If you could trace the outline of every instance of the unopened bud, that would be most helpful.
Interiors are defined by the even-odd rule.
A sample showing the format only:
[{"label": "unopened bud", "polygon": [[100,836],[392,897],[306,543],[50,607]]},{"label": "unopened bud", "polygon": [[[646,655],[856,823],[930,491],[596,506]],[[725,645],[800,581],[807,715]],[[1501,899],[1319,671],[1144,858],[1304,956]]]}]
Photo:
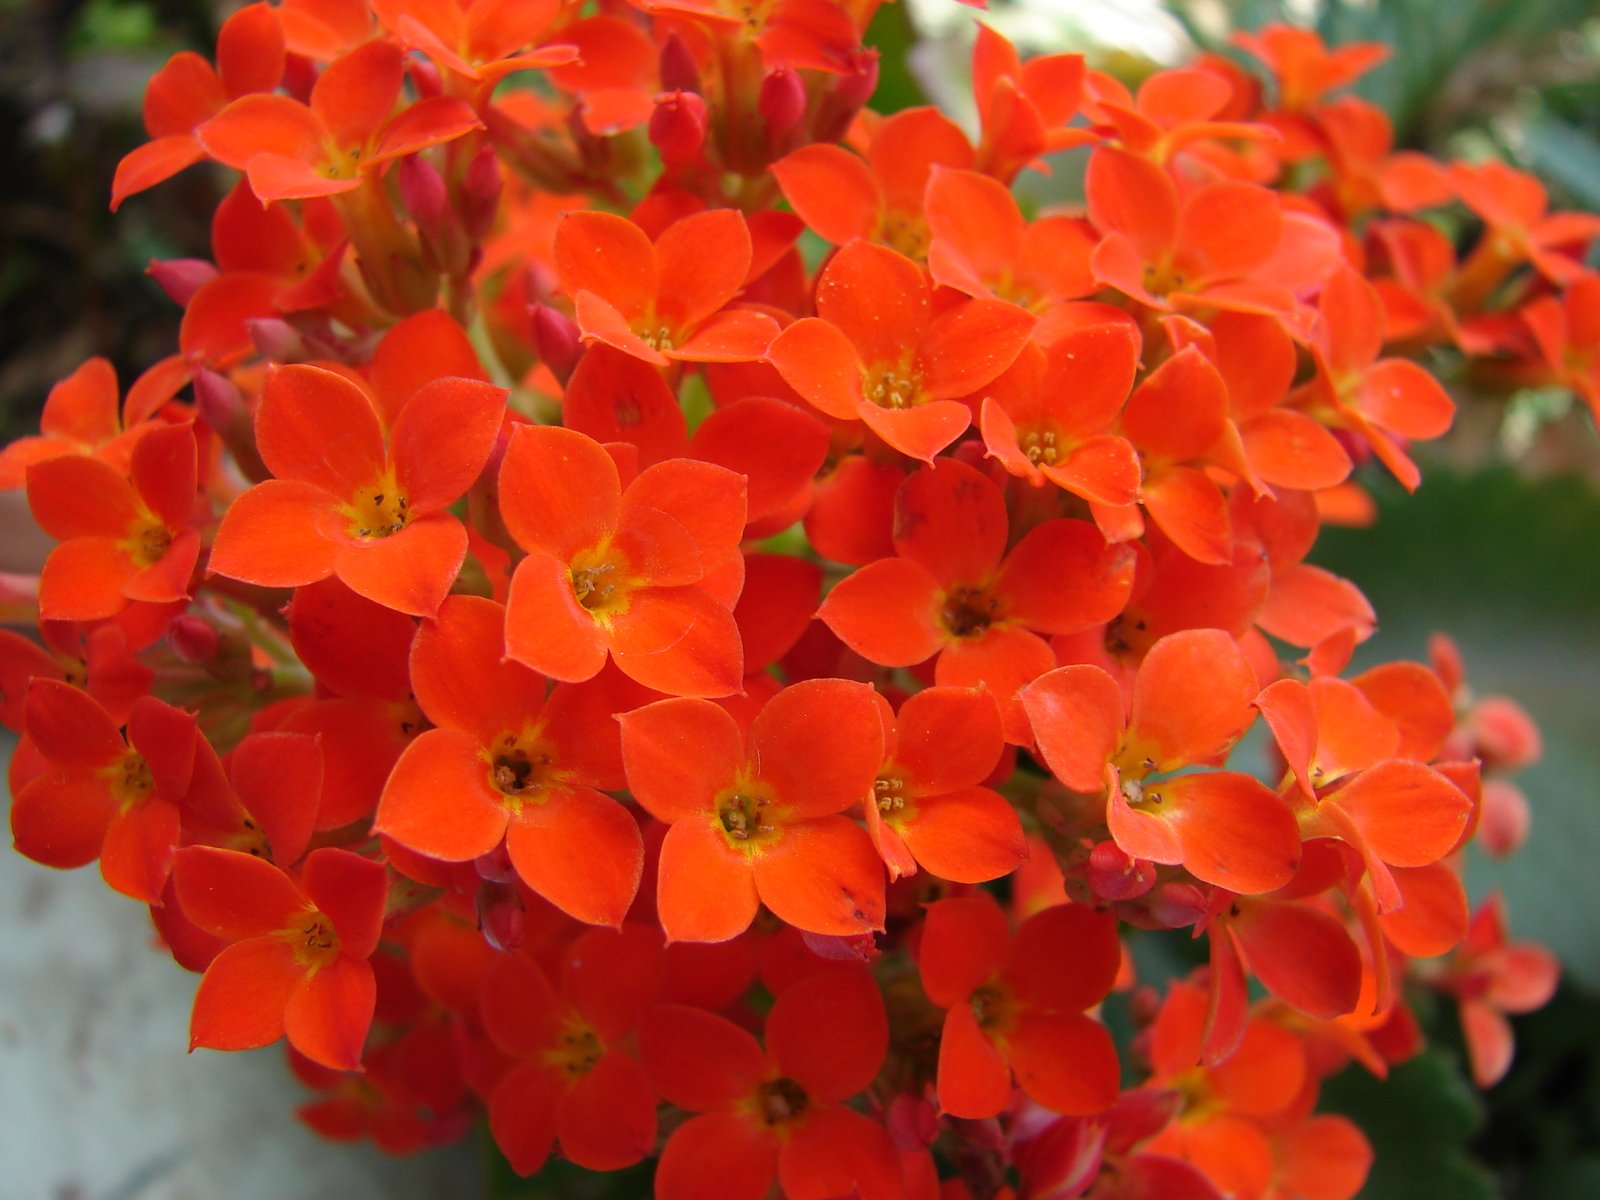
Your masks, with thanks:
[{"label": "unopened bud", "polygon": [[1492,857],[1506,857],[1519,849],[1526,839],[1531,825],[1531,815],[1528,802],[1522,791],[1514,785],[1502,779],[1485,780],[1482,786],[1481,814],[1477,831],[1477,844]]},{"label": "unopened bud", "polygon": [[1132,858],[1113,842],[1108,840],[1096,844],[1089,854],[1085,869],[1086,880],[1097,895],[1109,901],[1129,900],[1143,895],[1154,886],[1156,879],[1155,867],[1149,862]]},{"label": "unopened bud", "polygon": [[206,368],[201,368],[194,374],[193,387],[197,410],[203,422],[218,434],[227,434],[242,420],[248,420],[250,416],[248,405],[239,389],[225,376]]},{"label": "unopened bud", "polygon": [[219,270],[207,260],[188,258],[190,259],[152,260],[145,271],[177,305],[186,307],[194,294],[201,286],[217,276]]},{"label": "unopened bud", "polygon": [[176,656],[185,663],[198,664],[210,661],[216,655],[220,638],[215,628],[203,619],[192,614],[180,614],[169,622],[166,632],[166,640]]},{"label": "unopened bud", "polygon": [[437,66],[425,57],[413,56],[407,61],[408,69],[419,99],[428,99],[442,94],[442,81]]},{"label": "unopened bud", "polygon": [[675,91],[659,95],[649,123],[649,139],[660,152],[664,162],[671,165],[679,165],[695,161],[700,157],[708,126],[708,116],[705,103],[695,92]]},{"label": "unopened bud", "polygon": [[580,332],[575,322],[563,313],[544,304],[533,304],[529,309],[535,349],[539,357],[563,385],[568,381],[582,353]]},{"label": "unopened bud", "polygon": [[826,935],[802,930],[802,938],[808,949],[821,958],[837,961],[866,962],[876,957],[878,950],[874,936],[870,932],[848,935]]},{"label": "unopened bud", "polygon": [[781,65],[763,76],[758,99],[758,108],[767,125],[769,143],[776,145],[798,126],[805,114],[807,103],[806,90],[796,71],[786,65]]},{"label": "unopened bud", "polygon": [[848,56],[845,73],[837,77],[832,88],[824,97],[811,133],[813,141],[828,142],[841,140],[857,115],[876,89],[879,70],[878,52],[873,48],[853,52]]},{"label": "unopened bud", "polygon": [[253,417],[249,403],[229,378],[209,369],[201,368],[194,374],[193,389],[199,418],[218,436],[231,453],[239,470],[252,482],[259,482],[272,475],[261,459],[255,440]]},{"label": "unopened bud", "polygon": [[447,210],[449,202],[446,186],[440,172],[419,154],[413,154],[401,159],[397,173],[401,198],[406,210],[415,221],[425,237],[437,229]]},{"label": "unopened bud", "polygon": [[938,1108],[928,1096],[902,1092],[895,1095],[888,1104],[885,1116],[885,1127],[895,1145],[903,1151],[912,1152],[925,1148],[935,1141],[940,1131],[940,1116]]},{"label": "unopened bud", "polygon": [[661,48],[659,66],[661,85],[666,89],[699,92],[702,87],[697,63],[692,52],[686,43],[676,32],[668,34]]},{"label": "unopened bud", "polygon": [[487,236],[493,229],[499,210],[503,181],[498,158],[493,148],[485,145],[470,162],[461,186],[460,203],[460,217],[463,227],[469,238],[475,241]]},{"label": "unopened bud", "polygon": [[475,869],[481,880],[497,883],[510,882],[516,878],[516,872],[503,840],[497,847],[477,857],[474,861]]},{"label": "unopened bud", "polygon": [[1149,911],[1156,921],[1165,928],[1184,928],[1193,925],[1205,915],[1207,908],[1206,896],[1194,884],[1172,881],[1161,885],[1150,893]]},{"label": "unopened bud", "polygon": [[253,344],[262,358],[270,362],[283,363],[302,362],[311,357],[299,332],[286,321],[280,318],[263,317],[246,320],[246,327]]},{"label": "unopened bud", "polygon": [[513,884],[484,882],[479,889],[475,900],[480,930],[486,941],[493,949],[511,953],[522,946],[526,932],[526,921],[524,907],[519,893]]}]

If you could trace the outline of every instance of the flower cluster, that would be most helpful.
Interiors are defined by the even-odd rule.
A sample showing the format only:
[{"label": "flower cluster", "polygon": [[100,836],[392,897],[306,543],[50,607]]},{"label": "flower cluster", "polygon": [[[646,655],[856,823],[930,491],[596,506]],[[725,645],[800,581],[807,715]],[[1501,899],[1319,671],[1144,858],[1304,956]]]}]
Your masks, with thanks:
[{"label": "flower cluster", "polygon": [[[248,5],[223,25],[214,60],[179,53],[149,85],[146,142],[117,170],[114,205],[202,160],[236,173],[213,221],[213,257],[151,267],[184,315],[177,351],[120,393],[108,364],[91,360],[50,393],[41,434],[0,451],[0,474],[58,543],[36,581],[11,580],[7,611],[37,618],[41,641],[0,633],[0,718],[24,735],[10,767],[17,848],[56,868],[98,862],[109,886],[147,905],[174,959],[199,973],[191,1044],[235,1050],[287,1039],[316,1130],[402,1152],[460,1136],[481,1113],[516,1171],[535,1172],[553,1153],[602,1172],[658,1156],[658,1195],[833,1197],[1353,1197],[1372,1157],[1357,1127],[1316,1111],[1320,1081],[1352,1059],[1379,1076],[1420,1045],[1407,996],[1426,986],[1457,997],[1481,1083],[1507,1069],[1510,1013],[1539,1005],[1555,984],[1549,956],[1510,941],[1497,905],[1471,917],[1457,864],[1468,840],[1513,849],[1527,812],[1505,774],[1537,755],[1537,733],[1510,701],[1471,697],[1456,653],[1347,672],[1376,615],[1356,586],[1306,561],[1322,523],[1367,516],[1360,466],[1418,485],[1410,447],[1451,425],[1452,399],[1414,357],[1441,346],[1521,381],[1567,384],[1600,411],[1600,279],[1582,265],[1600,218],[1548,211],[1540,185],[1515,171],[1393,154],[1383,113],[1339,90],[1381,55],[1279,27],[1240,40],[1263,73],[1216,58],[1127,87],[1071,54],[1030,59],[980,27],[973,65],[977,138],[932,108],[873,114],[872,0],[678,0],[593,6],[549,0],[286,0]],[[1124,943],[1163,929],[1205,938],[1209,964],[1169,984],[1139,979]],[[1086,166],[1083,206],[1029,213],[1011,185],[1058,154]],[[1114,993],[1140,1032],[1119,1048],[1098,1014]],[[1265,770],[1228,762],[1252,728],[1264,731]]]}]

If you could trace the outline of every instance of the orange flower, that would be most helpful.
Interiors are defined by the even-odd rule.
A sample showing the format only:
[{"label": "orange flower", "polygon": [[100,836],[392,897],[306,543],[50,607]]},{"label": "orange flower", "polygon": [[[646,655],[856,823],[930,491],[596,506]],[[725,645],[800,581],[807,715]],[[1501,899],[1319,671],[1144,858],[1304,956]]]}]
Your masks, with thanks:
[{"label": "orange flower", "polygon": [[21,437],[0,448],[0,491],[24,487],[29,465],[68,454],[94,455],[124,473],[131,467],[131,449],[145,431],[137,426],[125,431],[119,411],[119,394],[115,369],[109,361],[97,356],[86,361],[50,389],[40,419],[40,435]]},{"label": "orange flower", "polygon": [[1381,461],[1409,491],[1416,488],[1422,475],[1403,448],[1406,441],[1437,438],[1450,427],[1456,406],[1436,378],[1415,362],[1395,357],[1379,359],[1383,343],[1383,309],[1375,289],[1353,267],[1341,266],[1328,280],[1319,299],[1320,319],[1312,346],[1318,369],[1316,377],[1298,397],[1312,415],[1332,428],[1349,430],[1363,437]]},{"label": "orange flower", "polygon": [[466,554],[466,535],[458,519],[443,510],[460,498],[486,464],[502,422],[506,390],[466,378],[441,378],[420,389],[399,412],[387,437],[367,392],[341,374],[309,365],[280,367],[269,375],[256,414],[257,446],[266,465],[277,476],[244,492],[225,513],[209,562],[210,571],[264,587],[297,587],[335,575],[360,595],[401,612],[422,616],[435,612],[454,581]]},{"label": "orange flower", "polygon": [[864,160],[836,145],[820,142],[801,148],[772,165],[772,171],[789,202],[811,230],[830,243],[841,246],[860,237],[871,240],[916,260],[926,257],[929,247],[929,228],[923,212],[929,178],[938,166],[971,168],[975,156],[964,132],[934,107],[918,107],[900,111],[873,125]]},{"label": "orange flower", "polygon": [[67,453],[33,463],[27,470],[28,502],[41,528],[61,542],[45,562],[39,585],[40,612],[46,619],[89,620],[112,617],[133,601],[167,603],[186,599],[199,550],[199,534],[191,527],[197,502],[197,448],[192,425],[146,425],[131,453],[130,479],[98,457]]},{"label": "orange flower", "polygon": [[562,7],[554,0],[534,4],[521,0],[482,0],[465,6],[457,0],[374,0],[371,9],[406,49],[420,50],[439,66],[461,78],[484,99],[504,77],[517,71],[563,65],[578,60],[575,46],[553,45],[526,51],[554,22]]},{"label": "orange flower", "polygon": [[1029,856],[1017,812],[998,792],[980,785],[996,771],[1004,746],[999,707],[985,691],[934,686],[907,698],[897,717],[880,695],[887,758],[874,784],[873,798],[866,803],[867,829],[894,878],[913,873],[919,865],[938,877],[958,882],[975,883],[1008,875]]},{"label": "orange flower", "polygon": [[251,94],[269,93],[280,84],[286,61],[285,37],[278,11],[266,3],[253,3],[232,14],[218,32],[215,69],[198,54],[186,51],[173,56],[150,81],[143,100],[143,121],[152,140],[130,152],[118,164],[112,186],[111,210],[115,211],[127,197],[156,185],[203,158],[206,151],[196,136],[196,130],[225,107],[229,101]]},{"label": "orange flower", "polygon": [[374,818],[374,830],[405,847],[448,862],[465,862],[494,851],[503,839],[514,869],[528,886],[577,919],[596,924],[619,925],[637,891],[644,857],[639,829],[628,811],[598,789],[619,786],[609,697],[598,706],[585,701],[603,693],[559,686],[546,704],[544,679],[516,662],[506,661],[502,606],[485,599],[455,595],[420,629],[412,650],[410,676],[418,703],[433,725],[408,745],[391,772]]},{"label": "orange flower", "polygon": [[557,224],[555,246],[556,265],[562,288],[574,301],[578,323],[585,339],[599,341],[660,367],[671,361],[735,362],[759,359],[778,328],[765,312],[726,308],[744,286],[753,256],[749,230],[741,213],[730,209],[713,209],[675,221],[652,242],[642,229],[626,218],[602,212],[570,212]]},{"label": "orange flower", "polygon": [[1290,880],[1299,861],[1300,837],[1293,814],[1280,798],[1249,775],[1219,771],[1169,773],[1220,760],[1250,726],[1257,683],[1254,670],[1232,638],[1218,630],[1190,630],[1163,637],[1148,652],[1134,681],[1131,710],[1125,718],[1122,692],[1113,678],[1097,666],[1066,666],[1042,676],[1019,695],[1044,759],[1054,775],[1074,791],[1107,796],[1106,822],[1119,848],[1134,858],[1184,866],[1197,878],[1242,894],[1272,891]]},{"label": "orange flower", "polygon": [[1051,483],[1095,505],[1121,507],[1138,500],[1141,469],[1136,450],[1127,439],[1110,432],[1131,392],[1138,365],[1139,339],[1132,325],[1118,324],[1093,326],[1068,332],[1041,350],[1031,345],[990,387],[982,402],[980,425],[989,456],[999,461],[1010,474],[1025,479],[1036,488]]},{"label": "orange flower", "polygon": [[779,918],[802,929],[824,934],[855,934],[883,927],[884,873],[867,833],[841,813],[870,796],[883,758],[883,731],[872,689],[842,679],[812,679],[784,688],[756,714],[747,736],[725,709],[703,699],[667,699],[621,715],[622,751],[630,790],[644,809],[671,826],[661,847],[657,907],[669,940],[722,941],[745,931],[763,902]]},{"label": "orange flower", "polygon": [[762,1200],[778,1183],[789,1200],[823,1200],[853,1194],[865,1200],[892,1200],[904,1194],[898,1153],[884,1128],[844,1103],[871,1083],[885,1059],[889,1030],[882,999],[867,972],[838,970],[812,976],[782,992],[767,1017],[765,1050],[747,1030],[702,1009],[667,1003],[646,1011],[640,1026],[641,1056],[656,1089],[671,1103],[693,1115],[670,1136],[661,1156],[653,1185],[660,1200],[694,1200],[711,1190],[728,1200]]},{"label": "orange flower", "polygon": [[1167,311],[1177,308],[1259,312],[1286,317],[1296,312],[1296,295],[1319,284],[1341,259],[1337,232],[1322,219],[1284,206],[1274,192],[1254,184],[1228,180],[1207,183],[1183,194],[1166,169],[1120,150],[1100,148],[1091,156],[1085,185],[1090,215],[1103,236],[1091,259],[1098,281],[1152,308]]},{"label": "orange flower", "polygon": [[1011,700],[1017,689],[1050,669],[1055,661],[1042,635],[1073,633],[1113,618],[1125,605],[1133,579],[1133,555],[1126,547],[1111,547],[1088,522],[1056,518],[1034,527],[1007,552],[1007,517],[1002,492],[981,473],[959,461],[943,459],[911,476],[900,489],[895,508],[895,556],[867,564],[836,585],[818,611],[819,618],[852,649],[881,666],[910,666],[937,654],[935,681],[952,686],[985,685],[1000,701],[1009,739],[1026,740],[1026,722]]},{"label": "orange flower", "polygon": [[574,430],[525,425],[514,432],[500,472],[501,514],[513,538],[527,553],[512,578],[507,609],[506,652],[517,661],[555,679],[580,682],[596,675],[610,657],[629,678],[670,695],[722,696],[738,691],[743,678],[742,649],[730,608],[743,576],[738,546],[746,516],[744,479],[725,468],[679,458],[648,468],[624,488],[616,464],[599,443]]},{"label": "orange flower", "polygon": [[10,817],[16,848],[31,859],[57,868],[74,868],[99,859],[103,876],[113,889],[147,903],[159,906],[180,834],[180,808],[192,787],[198,733],[193,716],[146,695],[133,703],[124,733],[96,700],[66,683],[40,677],[29,685],[24,708],[25,743],[43,759],[45,770],[18,788]]},{"label": "orange flower", "polygon": [[1122,959],[1116,921],[1110,914],[1071,904],[1049,907],[1023,922],[1012,939],[999,903],[982,891],[930,905],[917,957],[923,988],[933,1003],[947,1010],[940,1039],[937,1086],[940,1107],[947,1115],[976,1119],[995,1117],[1011,1106],[1014,1085],[1037,1103],[1064,1115],[1102,1112],[1117,1099],[1119,1072],[1116,1050],[1106,1028],[1083,1012],[1108,995]]},{"label": "orange flower", "polygon": [[357,1070],[374,1010],[376,987],[370,958],[377,945],[384,921],[387,886],[384,865],[341,849],[322,847],[308,856],[299,882],[271,863],[245,853],[193,845],[179,852],[173,870],[176,895],[183,912],[195,925],[231,943],[208,966],[196,994],[191,1023],[191,1048],[248,1049],[266,1045],[287,1034],[291,1046],[315,1062],[340,1070]]},{"label": "orange flower", "polygon": [[931,290],[921,268],[906,257],[884,247],[858,239],[839,250],[824,269],[815,289],[818,317],[797,320],[774,339],[765,355],[792,388],[821,412],[842,420],[861,420],[894,450],[927,461],[961,435],[971,422],[971,410],[958,400],[988,384],[1018,356],[1032,329],[1034,318],[1014,305],[994,300],[965,300],[932,315]]},{"label": "orange flower", "polygon": [[480,1005],[485,1027],[496,1045],[516,1062],[497,1080],[488,1096],[489,1123],[497,1144],[519,1174],[528,1175],[542,1167],[558,1137],[564,1157],[595,1171],[616,1170],[639,1162],[654,1149],[656,1138],[656,1097],[642,1066],[619,1045],[632,1033],[643,1008],[658,999],[663,975],[660,931],[632,924],[617,930],[591,930],[578,937],[563,956],[559,990],[529,956],[509,954],[497,956],[482,981]]},{"label": "orange flower", "polygon": [[312,89],[309,105],[279,94],[252,94],[239,97],[196,131],[199,142],[214,160],[244,172],[261,202],[335,195],[357,189],[392,162],[426,148],[453,140],[483,124],[462,100],[438,95],[414,102],[395,115],[406,69],[401,49],[386,41],[369,41],[325,67]]}]

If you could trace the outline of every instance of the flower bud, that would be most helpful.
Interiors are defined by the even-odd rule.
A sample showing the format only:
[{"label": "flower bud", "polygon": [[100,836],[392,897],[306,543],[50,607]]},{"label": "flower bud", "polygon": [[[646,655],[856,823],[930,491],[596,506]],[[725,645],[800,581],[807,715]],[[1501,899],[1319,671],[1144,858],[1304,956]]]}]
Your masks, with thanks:
[{"label": "flower bud", "polygon": [[310,354],[300,333],[286,321],[280,318],[263,317],[247,320],[246,327],[253,344],[262,358],[274,363],[291,363],[304,361],[314,356]]},{"label": "flower bud", "polygon": [[1481,813],[1477,833],[1477,841],[1487,854],[1497,858],[1508,856],[1518,850],[1526,839],[1531,823],[1531,815],[1528,802],[1522,791],[1514,785],[1502,779],[1484,780],[1482,787]]},{"label": "flower bud", "polygon": [[496,848],[478,856],[474,861],[474,867],[480,879],[495,883],[510,882],[516,878],[516,872],[503,841]]},{"label": "flower bud", "polygon": [[694,92],[676,91],[659,95],[649,123],[649,138],[661,154],[663,161],[671,166],[693,162],[700,157],[708,126],[708,116],[705,102]]},{"label": "flower bud", "polygon": [[177,305],[186,307],[193,295],[201,286],[217,276],[219,270],[207,260],[191,259],[152,260],[145,271]]},{"label": "flower bud", "polygon": [[559,381],[565,384],[575,368],[582,352],[579,330],[574,321],[563,313],[544,304],[537,303],[529,306],[535,350]]},{"label": "flower bud", "polygon": [[404,157],[400,162],[397,173],[401,198],[406,210],[415,221],[425,238],[437,229],[448,209],[449,199],[443,178],[435,167],[418,153]]},{"label": "flower bud", "polygon": [[1129,857],[1114,841],[1106,840],[1095,845],[1089,855],[1085,870],[1086,879],[1097,895],[1108,901],[1129,900],[1145,894],[1155,885],[1156,873],[1152,863]]},{"label": "flower bud", "polygon": [[804,117],[807,104],[807,93],[804,85],[795,71],[787,65],[781,65],[763,76],[758,99],[758,109],[766,122],[769,147],[776,147],[796,128]]},{"label": "flower bud", "polygon": [[183,663],[198,664],[210,661],[216,654],[220,639],[217,630],[203,619],[192,614],[180,614],[169,622],[166,632],[166,640],[174,653]]},{"label": "flower bud", "polygon": [[523,902],[514,884],[485,882],[479,888],[476,899],[476,906],[480,929],[487,943],[494,949],[505,952],[512,952],[522,947],[526,932],[526,918]]},{"label": "flower bud", "polygon": [[240,391],[228,378],[207,368],[202,368],[195,372],[193,387],[198,412],[203,422],[218,434],[227,434],[242,419],[250,419],[249,408]]},{"label": "flower bud", "polygon": [[802,930],[802,938],[808,949],[821,958],[835,961],[866,962],[876,957],[878,950],[874,936],[871,932],[851,935],[824,935]]},{"label": "flower bud", "polygon": [[811,130],[812,140],[819,142],[840,141],[858,113],[876,89],[879,70],[878,53],[874,48],[851,52],[847,58],[845,72],[836,79],[831,90],[824,95]]},{"label": "flower bud", "polygon": [[492,231],[498,214],[503,184],[498,158],[493,148],[486,145],[474,157],[468,166],[460,191],[459,212],[461,223],[468,237],[474,241],[480,240]]},{"label": "flower bud", "polygon": [[701,86],[698,67],[692,52],[684,41],[676,32],[668,34],[660,50],[659,70],[662,86],[669,90],[700,92]]},{"label": "flower bud", "polygon": [[407,62],[410,77],[416,89],[419,99],[427,99],[441,95],[443,90],[441,77],[437,66],[425,57],[413,56]]}]

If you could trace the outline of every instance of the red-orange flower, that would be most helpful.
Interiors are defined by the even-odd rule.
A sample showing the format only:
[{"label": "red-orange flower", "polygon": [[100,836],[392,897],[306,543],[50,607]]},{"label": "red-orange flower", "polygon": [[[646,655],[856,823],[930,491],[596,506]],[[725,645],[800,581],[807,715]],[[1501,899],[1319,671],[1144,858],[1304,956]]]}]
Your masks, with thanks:
[{"label": "red-orange flower", "polygon": [[268,1044],[287,1034],[290,1044],[312,1061],[341,1070],[357,1070],[374,1010],[376,986],[370,961],[384,923],[387,886],[384,865],[342,849],[321,848],[307,857],[300,882],[265,860],[231,850],[194,845],[180,852],[173,868],[176,897],[186,916],[197,926],[232,943],[211,961],[196,994],[191,1024],[191,1048],[248,1049]]},{"label": "red-orange flower", "polygon": [[595,1171],[617,1170],[640,1161],[653,1150],[656,1137],[656,1098],[644,1070],[620,1045],[633,1031],[642,1009],[659,997],[663,974],[660,932],[637,924],[614,930],[590,930],[577,939],[563,957],[559,990],[533,960],[524,955],[501,954],[491,965],[482,982],[480,1006],[485,1027],[496,1045],[517,1060],[497,1081],[488,1097],[490,1129],[517,1173],[529,1175],[541,1168],[558,1137],[564,1157]]},{"label": "red-orange flower", "polygon": [[662,845],[657,904],[663,928],[671,940],[722,941],[745,931],[762,903],[788,923],[819,934],[855,934],[882,927],[884,912],[884,870],[865,831],[841,813],[870,796],[883,758],[883,734],[873,691],[864,685],[839,679],[814,679],[783,688],[755,717],[746,736],[729,712],[705,699],[667,699],[622,715],[622,750],[630,790],[643,808],[671,826]]},{"label": "red-orange flower", "polygon": [[957,399],[975,392],[1010,365],[1027,341],[1035,319],[1017,306],[994,300],[966,300],[932,314],[930,287],[921,268],[905,256],[873,243],[857,240],[839,250],[823,271],[816,288],[817,317],[795,321],[772,342],[766,357],[803,398],[825,414],[844,420],[861,420],[890,446],[911,457],[928,460],[955,440],[971,424],[971,410]]},{"label": "red-orange flower", "polygon": [[391,42],[376,40],[359,47],[325,67],[312,89],[308,105],[284,95],[255,93],[239,97],[197,130],[196,136],[211,158],[244,172],[261,202],[332,195],[355,190],[393,161],[483,126],[466,102],[447,96],[427,97],[396,112],[406,71],[403,52]]},{"label": "red-orange flower", "polygon": [[751,1034],[721,1016],[679,1004],[660,1005],[646,1012],[640,1026],[641,1054],[652,1081],[668,1101],[693,1115],[673,1133],[662,1153],[655,1179],[655,1194],[663,1200],[693,1200],[711,1193],[732,1200],[761,1200],[778,1183],[789,1200],[825,1200],[851,1194],[866,1200],[892,1200],[903,1195],[899,1155],[883,1127],[844,1104],[876,1076],[888,1046],[888,1022],[875,983],[865,971],[836,971],[812,976],[782,992],[767,1017],[765,1051]]},{"label": "red-orange flower", "polygon": [[886,757],[866,806],[867,827],[893,878],[913,873],[919,865],[938,877],[973,884],[1009,874],[1028,857],[1026,842],[1016,811],[999,793],[981,784],[994,772],[1005,746],[999,710],[992,696],[978,690],[935,686],[908,697],[897,717],[880,695]]},{"label": "red-orange flower", "polygon": [[507,609],[507,653],[515,660],[557,680],[578,681],[594,677],[610,657],[631,679],[672,696],[723,696],[739,690],[743,678],[742,647],[730,609],[743,574],[738,548],[746,517],[744,478],[712,464],[677,458],[646,469],[624,489],[617,466],[600,444],[580,433],[557,427],[523,426],[514,432],[500,472],[501,514],[513,538],[527,553],[512,578]]},{"label": "red-orange flower", "polygon": [[1111,619],[1124,607],[1133,578],[1133,552],[1109,545],[1088,522],[1057,518],[1034,527],[1007,553],[1007,518],[1002,492],[978,471],[956,460],[943,459],[908,478],[896,499],[895,556],[867,564],[834,586],[817,614],[849,647],[881,666],[910,666],[939,654],[934,676],[939,684],[987,686],[1001,702],[1010,738],[1024,741],[1025,727],[1020,711],[1007,711],[1017,689],[1052,667],[1054,660],[1043,635],[1072,633]]},{"label": "red-orange flower", "polygon": [[586,339],[598,340],[652,364],[664,366],[670,360],[697,362],[735,362],[759,359],[778,330],[774,319],[761,311],[727,308],[746,282],[753,253],[748,225],[736,209],[714,209],[683,218],[668,226],[654,242],[630,219],[598,211],[568,213],[557,226],[555,244],[556,266],[563,290],[573,299],[579,327]]},{"label": "red-orange flower", "polygon": [[434,725],[409,744],[392,770],[374,820],[374,830],[411,849],[450,862],[466,861],[493,851],[503,840],[517,873],[531,888],[574,917],[595,924],[619,925],[637,891],[644,857],[638,826],[623,806],[597,789],[617,787],[616,741],[609,713],[585,702],[596,691],[559,686],[546,704],[544,679],[522,665],[505,659],[503,608],[487,599],[457,595],[444,601],[435,620],[424,624],[413,645],[410,675],[417,702]]},{"label": "red-orange flower", "polygon": [[1014,1082],[1031,1100],[1065,1115],[1098,1112],[1108,1108],[1117,1097],[1119,1072],[1116,1049],[1105,1027],[1083,1013],[1109,993],[1122,959],[1116,921],[1111,915],[1073,904],[1048,907],[1022,923],[1013,940],[998,902],[982,891],[930,905],[918,953],[922,985],[931,1002],[947,1010],[940,1041],[937,1084],[939,1105],[947,1115],[978,1119],[996,1116],[1011,1106]]},{"label": "red-orange flower", "polygon": [[1131,857],[1184,866],[1196,877],[1240,893],[1268,892],[1290,880],[1299,861],[1300,837],[1293,814],[1280,798],[1249,775],[1222,771],[1170,773],[1220,760],[1250,726],[1257,682],[1254,670],[1232,638],[1218,630],[1189,630],[1164,637],[1150,649],[1138,671],[1127,716],[1119,684],[1099,667],[1080,665],[1053,670],[1024,689],[1020,696],[1044,759],[1055,776],[1076,792],[1107,795],[1107,824],[1116,843]]},{"label": "red-orange flower", "polygon": [[198,733],[193,716],[146,695],[133,703],[125,733],[95,699],[64,682],[41,678],[30,683],[24,707],[25,743],[46,763],[46,769],[17,790],[11,813],[11,826],[17,850],[38,862],[58,868],[74,868],[99,859],[106,882],[117,891],[150,904],[159,904],[180,835],[180,807],[191,787]]},{"label": "red-orange flower", "polygon": [[36,462],[27,469],[29,504],[38,523],[61,543],[46,560],[39,587],[40,612],[47,619],[90,620],[113,616],[133,601],[164,603],[186,599],[199,550],[199,536],[191,527],[197,500],[197,449],[192,425],[147,426],[132,450],[129,478],[97,457],[69,453]]},{"label": "red-orange flower", "polygon": [[209,563],[211,571],[263,587],[299,587],[335,574],[355,592],[386,606],[413,615],[432,614],[447,594],[465,557],[467,537],[459,521],[444,510],[466,491],[487,462],[502,420],[506,390],[466,378],[439,379],[419,390],[397,416],[387,437],[371,398],[346,376],[310,365],[291,365],[270,373],[256,415],[257,444],[264,462],[276,477],[242,493],[223,517]]}]

